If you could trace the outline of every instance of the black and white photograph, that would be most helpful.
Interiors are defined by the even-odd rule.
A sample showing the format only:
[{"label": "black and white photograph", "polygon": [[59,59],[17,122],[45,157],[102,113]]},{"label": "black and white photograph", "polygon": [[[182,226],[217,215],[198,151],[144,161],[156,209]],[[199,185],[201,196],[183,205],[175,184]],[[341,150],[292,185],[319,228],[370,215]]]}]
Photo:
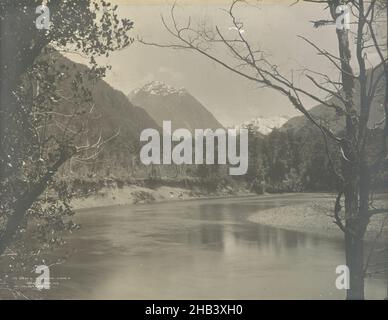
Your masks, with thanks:
[{"label": "black and white photograph", "polygon": [[[5,0],[0,0],[0,300],[133,300],[150,302],[140,311],[147,320],[165,316],[189,319],[191,314],[236,316],[244,320],[244,300],[388,300],[388,0]],[[187,308],[167,303],[178,300],[187,301]],[[213,303],[197,307],[196,300]],[[155,303],[163,299],[164,307]]]}]

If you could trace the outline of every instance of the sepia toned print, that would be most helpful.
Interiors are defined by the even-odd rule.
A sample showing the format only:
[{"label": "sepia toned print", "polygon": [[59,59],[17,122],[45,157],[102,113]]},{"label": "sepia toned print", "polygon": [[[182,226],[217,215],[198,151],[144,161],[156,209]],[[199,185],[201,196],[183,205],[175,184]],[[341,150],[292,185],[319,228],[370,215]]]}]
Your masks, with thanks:
[{"label": "sepia toned print", "polygon": [[0,299],[44,299],[197,300],[236,300],[235,304],[190,305],[190,309],[175,305],[150,304],[142,311],[145,316],[166,315],[175,318],[189,313],[244,316],[245,306],[237,300],[341,300],[388,299],[388,6],[386,0],[299,0],[214,0],[210,1],[112,0],[46,1],[0,0]]}]

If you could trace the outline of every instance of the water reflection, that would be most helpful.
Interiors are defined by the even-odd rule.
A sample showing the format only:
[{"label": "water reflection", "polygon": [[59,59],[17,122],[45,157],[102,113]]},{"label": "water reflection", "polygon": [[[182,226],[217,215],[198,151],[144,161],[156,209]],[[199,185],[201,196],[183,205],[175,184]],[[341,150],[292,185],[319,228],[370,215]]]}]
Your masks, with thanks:
[{"label": "water reflection", "polygon": [[[208,200],[96,209],[85,212],[78,216],[84,228],[69,238],[69,247],[76,248],[75,252],[65,264],[56,267],[55,271],[57,275],[71,277],[69,281],[47,293],[47,298],[74,298],[159,299],[298,299],[343,298],[345,294],[334,287],[336,266],[344,263],[343,246],[341,241],[324,237],[260,226],[247,220],[248,215],[264,209],[309,200],[311,196],[299,196]],[[372,298],[385,298],[386,281],[371,279],[367,281],[367,297]]]},{"label": "water reflection", "polygon": [[[297,248],[310,247],[315,247],[320,245],[322,241],[325,242],[331,241],[333,246],[340,250],[343,248],[342,242],[321,236],[263,226],[246,221],[246,217],[250,215],[254,209],[257,210],[257,205],[253,208],[252,204],[237,203],[227,204],[215,204],[202,204],[197,207],[190,207],[185,214],[186,218],[196,219],[200,221],[198,225],[188,230],[178,231],[174,233],[164,235],[165,240],[168,239],[190,245],[201,246],[208,246],[210,249],[223,250],[225,242],[231,241],[231,236],[236,243],[244,242],[244,245],[252,245],[258,248],[267,248],[276,252],[287,251]],[[273,206],[266,204],[265,208]]]}]

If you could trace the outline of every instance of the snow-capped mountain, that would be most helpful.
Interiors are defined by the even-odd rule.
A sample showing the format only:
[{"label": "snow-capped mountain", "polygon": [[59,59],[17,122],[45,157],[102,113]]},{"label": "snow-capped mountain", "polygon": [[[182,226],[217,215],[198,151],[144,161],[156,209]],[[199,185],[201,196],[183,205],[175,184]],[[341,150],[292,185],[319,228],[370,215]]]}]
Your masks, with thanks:
[{"label": "snow-capped mountain", "polygon": [[252,118],[251,120],[243,122],[243,123],[235,126],[236,129],[242,128],[246,128],[251,127],[256,131],[264,135],[267,135],[272,132],[275,128],[279,128],[283,126],[289,119],[288,117],[284,116],[274,116],[272,117],[264,117]]},{"label": "snow-capped mountain", "polygon": [[163,121],[172,121],[172,129],[182,128],[186,128],[192,131],[196,129],[207,129],[205,128],[215,129],[223,127],[209,111],[194,97],[184,88],[177,89],[160,81],[154,81],[144,85],[144,86],[131,92],[128,97],[133,104],[142,108],[154,119],[159,126],[162,126]]},{"label": "snow-capped mountain", "polygon": [[166,96],[172,94],[183,95],[187,92],[185,88],[183,88],[177,89],[160,81],[153,81],[144,85],[143,87],[136,89],[130,93],[130,97],[138,94],[142,92],[147,93],[151,95],[155,95]]}]

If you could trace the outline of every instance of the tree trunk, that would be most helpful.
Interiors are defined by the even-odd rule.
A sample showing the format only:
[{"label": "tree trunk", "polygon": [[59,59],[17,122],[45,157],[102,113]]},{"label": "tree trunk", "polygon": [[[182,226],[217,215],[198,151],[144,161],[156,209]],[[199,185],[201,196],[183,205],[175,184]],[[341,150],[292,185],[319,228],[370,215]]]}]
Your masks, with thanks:
[{"label": "tree trunk", "polygon": [[355,166],[348,163],[347,161],[343,160],[343,168],[345,183],[344,196],[345,194],[345,246],[346,264],[349,269],[349,288],[347,291],[347,300],[364,299],[364,282],[363,259],[363,234],[360,233],[361,229],[359,227],[360,221],[359,217],[357,178],[356,172],[358,171]]},{"label": "tree trunk", "polygon": [[[345,109],[347,113],[346,118],[346,137],[342,140],[341,147],[343,154],[342,164],[343,182],[343,187],[345,199],[345,248],[346,264],[349,269],[349,288],[347,291],[347,300],[364,299],[364,263],[363,258],[364,254],[363,241],[365,230],[362,214],[368,214],[359,205],[359,200],[364,204],[365,196],[368,200],[369,192],[368,185],[363,185],[361,194],[359,187],[363,184],[359,165],[361,160],[358,158],[357,135],[358,127],[354,102],[354,73],[351,66],[351,56],[349,36],[349,30],[337,30],[337,35],[339,50],[341,61],[341,74],[344,94],[346,102]],[[333,13],[337,6],[333,6]],[[333,14],[333,19],[337,17]],[[362,197],[359,199],[359,193]]]},{"label": "tree trunk", "polygon": [[346,264],[349,269],[349,287],[347,291],[347,300],[364,300],[364,236],[368,220],[368,204],[369,188],[367,172],[360,168],[356,163],[343,159],[342,162],[342,168],[344,180],[345,212],[345,248]]},{"label": "tree trunk", "polygon": [[12,213],[8,218],[5,229],[0,237],[0,257],[5,251],[11,242],[13,237],[16,233],[24,218],[26,213],[32,205],[38,198],[46,189],[49,182],[50,182],[54,175],[62,165],[75,151],[65,150],[67,151],[62,152],[58,160],[52,167],[48,168],[47,173],[42,177],[40,181],[33,186],[21,196],[16,200],[12,207],[13,208]]},{"label": "tree trunk", "polygon": [[347,291],[347,300],[364,300],[364,269],[363,255],[364,251],[363,244],[363,239],[358,238],[350,234],[345,234],[346,265],[348,266],[349,270],[349,288]]}]

